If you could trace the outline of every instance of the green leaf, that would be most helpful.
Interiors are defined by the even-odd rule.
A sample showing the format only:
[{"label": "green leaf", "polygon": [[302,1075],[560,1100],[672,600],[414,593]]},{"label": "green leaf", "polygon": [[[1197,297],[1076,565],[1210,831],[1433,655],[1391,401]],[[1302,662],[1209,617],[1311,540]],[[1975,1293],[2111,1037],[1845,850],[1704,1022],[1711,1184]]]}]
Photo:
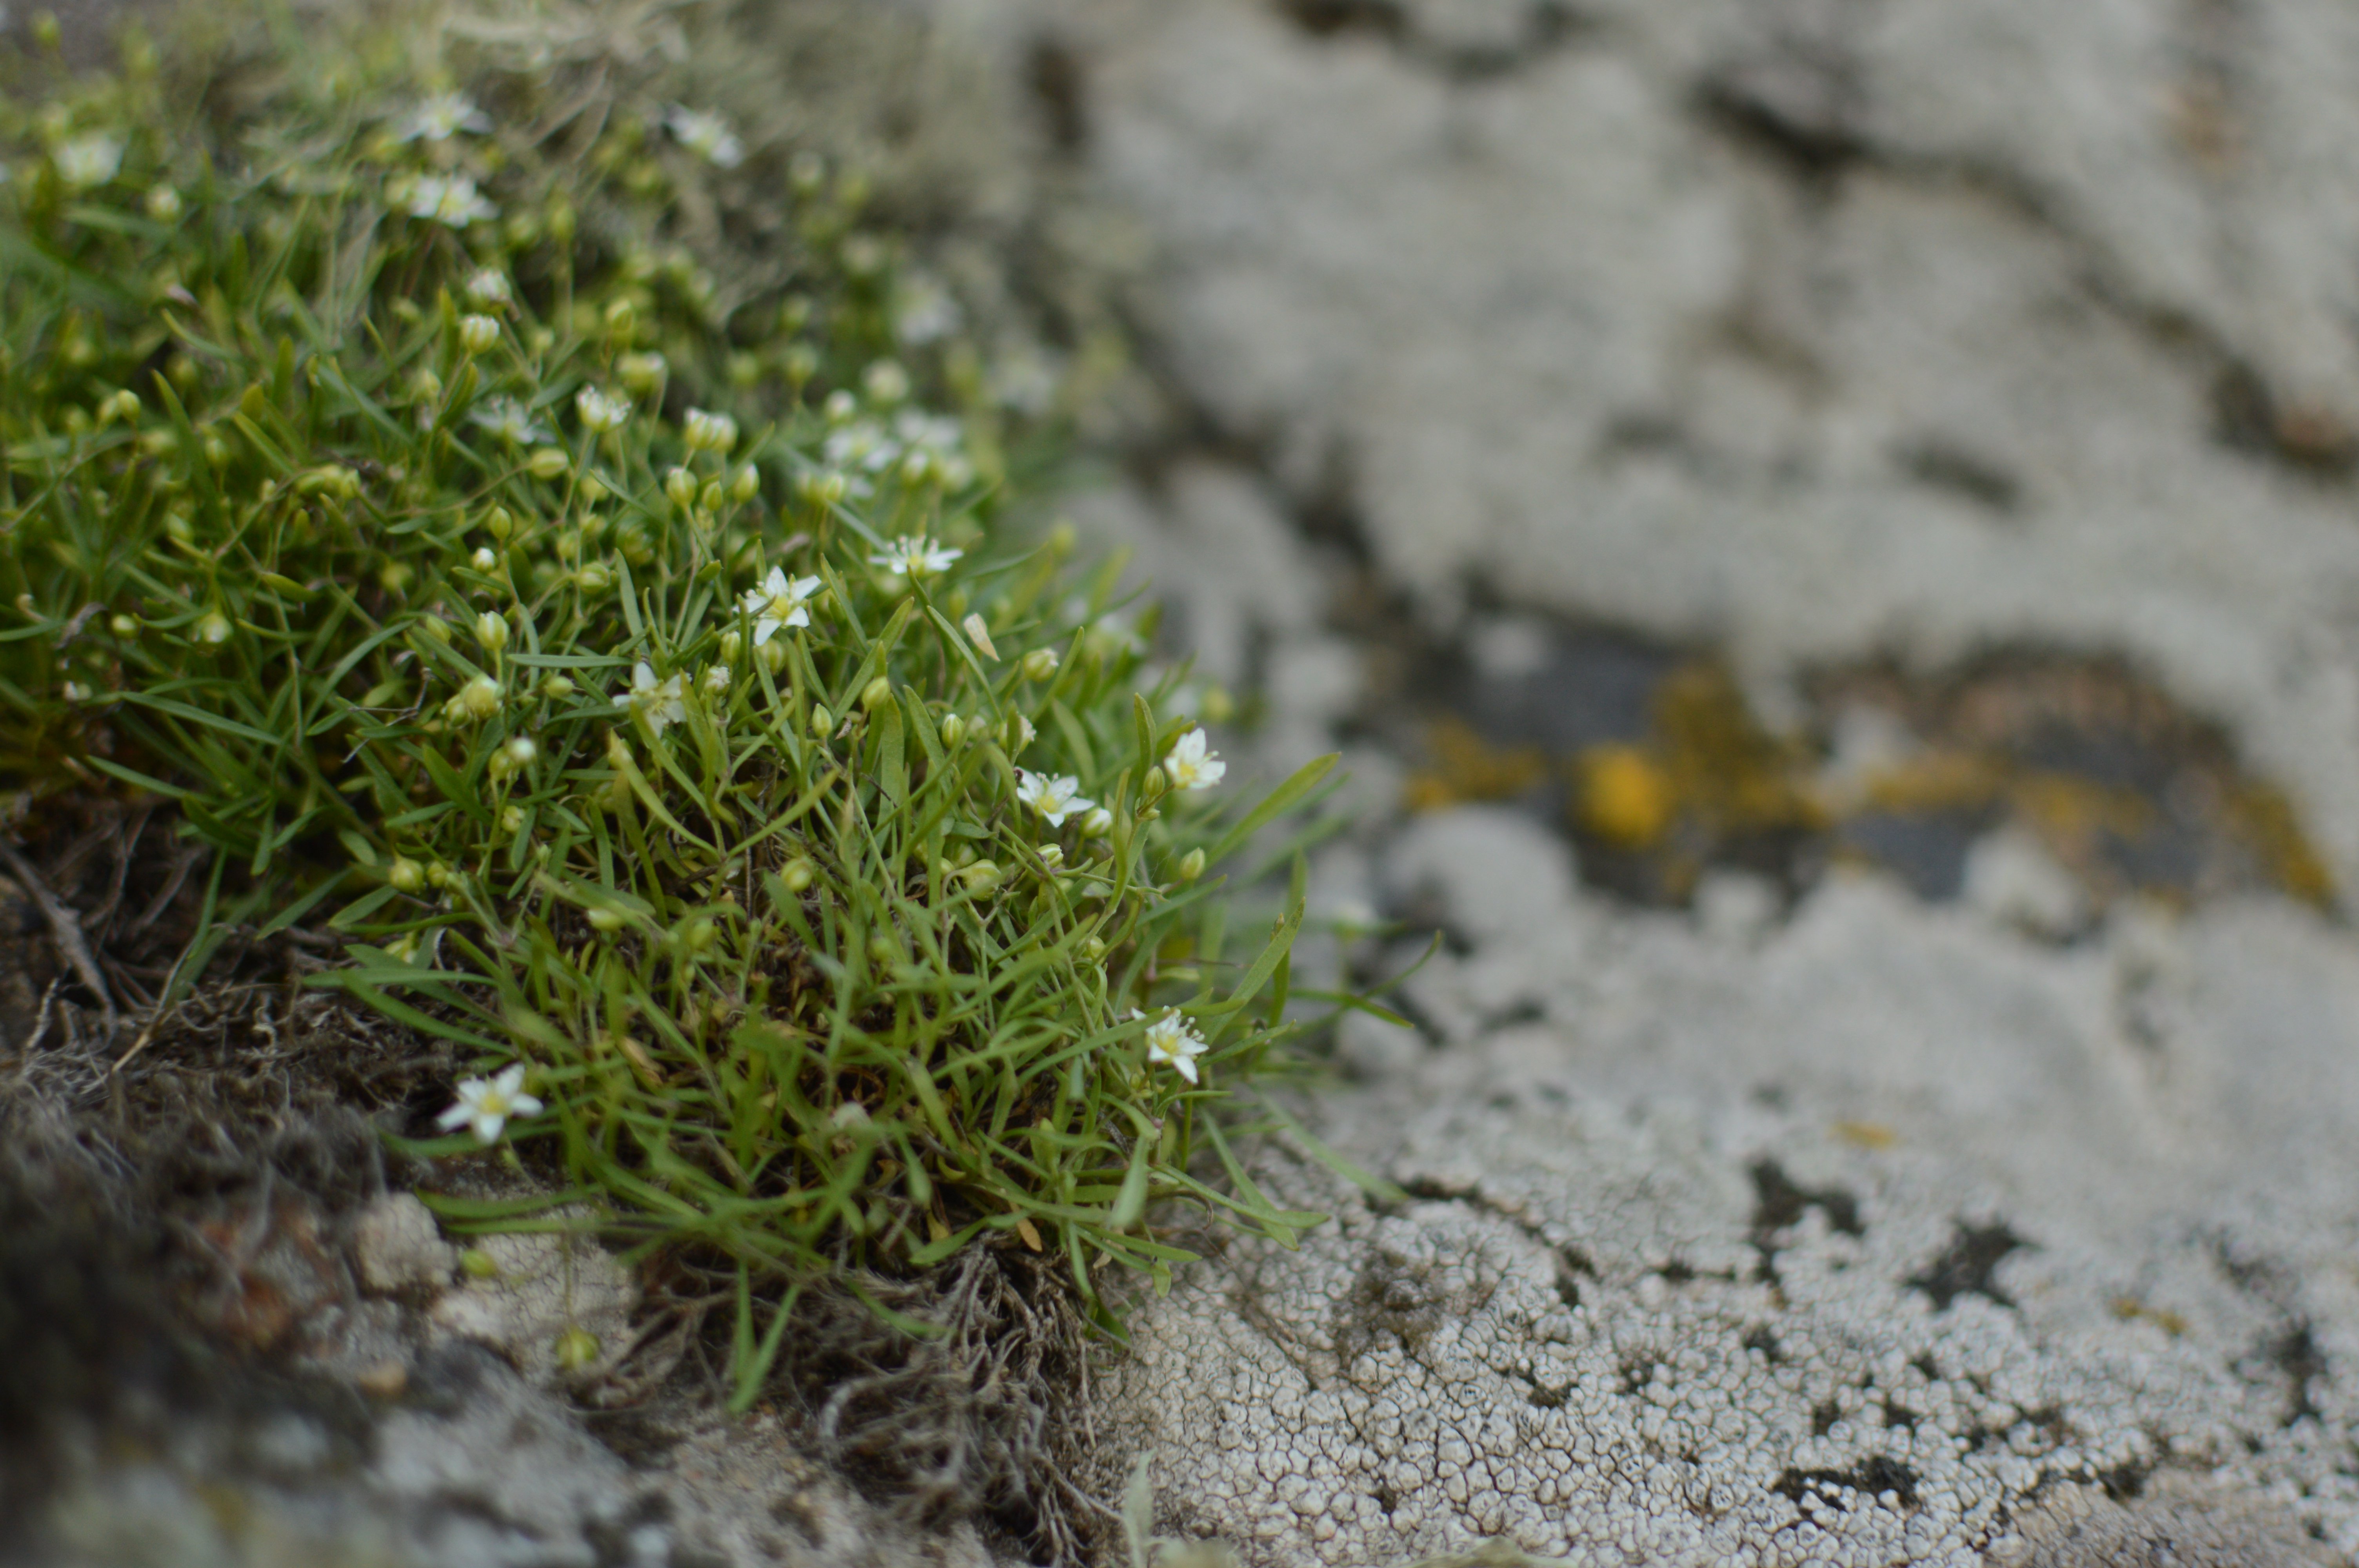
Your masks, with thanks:
[{"label": "green leaf", "polygon": [[1208,863],[1219,863],[1259,829],[1306,801],[1320,785],[1340,758],[1340,753],[1329,753],[1304,764],[1206,850]]}]

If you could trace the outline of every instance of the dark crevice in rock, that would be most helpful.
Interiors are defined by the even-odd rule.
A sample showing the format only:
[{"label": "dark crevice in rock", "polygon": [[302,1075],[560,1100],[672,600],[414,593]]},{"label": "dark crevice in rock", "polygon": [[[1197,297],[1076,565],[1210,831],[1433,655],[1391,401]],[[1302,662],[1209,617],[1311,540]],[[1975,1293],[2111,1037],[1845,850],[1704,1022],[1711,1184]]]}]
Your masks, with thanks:
[{"label": "dark crevice in rock", "polygon": [[2290,1387],[2288,1406],[2279,1422],[2280,1427],[2289,1427],[2304,1418],[2321,1418],[2322,1413],[2310,1396],[2312,1380],[2325,1377],[2330,1369],[2309,1321],[2299,1321],[2270,1343],[2266,1353],[2270,1363],[2285,1375]]},{"label": "dark crevice in rock", "polygon": [[1875,1498],[1888,1491],[1896,1495],[1903,1508],[1913,1508],[1918,1504],[1917,1474],[1906,1465],[1882,1455],[1872,1455],[1847,1470],[1788,1468],[1769,1489],[1799,1506],[1805,1495],[1815,1497],[1819,1501],[1840,1510],[1849,1509],[1846,1492]]},{"label": "dark crevice in rock", "polygon": [[1960,1225],[1950,1248],[1921,1272],[1904,1282],[1930,1297],[1937,1311],[1947,1310],[1960,1294],[1976,1293],[2001,1306],[2012,1309],[2017,1304],[1995,1281],[1996,1265],[2010,1253],[2031,1246],[2003,1223],[1984,1227]]},{"label": "dark crevice in rock", "polygon": [[1090,124],[1087,99],[1087,75],[1084,62],[1071,43],[1046,34],[1033,42],[1026,60],[1026,81],[1038,113],[1049,144],[1060,155],[1069,157],[1079,154],[1089,141]]},{"label": "dark crevice in rock", "polygon": [[1592,19],[1559,0],[1538,0],[1525,8],[1515,38],[1495,43],[1461,44],[1420,33],[1408,11],[1397,0],[1275,0],[1276,9],[1299,29],[1317,38],[1372,38],[1389,45],[1408,61],[1454,82],[1481,83],[1518,73],[1594,30]]},{"label": "dark crevice in rock", "polygon": [[2022,508],[2023,488],[2020,478],[2000,462],[1933,436],[1906,446],[1897,456],[1904,470],[1919,483],[1961,497],[1985,510],[2003,516],[2013,515]]}]

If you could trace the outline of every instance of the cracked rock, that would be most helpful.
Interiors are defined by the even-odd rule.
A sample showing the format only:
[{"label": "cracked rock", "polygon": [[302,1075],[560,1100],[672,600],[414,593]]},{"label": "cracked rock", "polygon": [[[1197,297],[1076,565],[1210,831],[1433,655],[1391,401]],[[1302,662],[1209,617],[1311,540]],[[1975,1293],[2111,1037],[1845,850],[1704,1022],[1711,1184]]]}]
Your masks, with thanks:
[{"label": "cracked rock", "polygon": [[[1382,1201],[1278,1149],[1261,1157],[1271,1197],[1335,1216],[1290,1254],[1266,1243],[1234,1247],[1137,1315],[1114,1402],[1128,1440],[1158,1453],[1158,1508],[1168,1529],[1229,1540],[1256,1565],[1357,1564],[1466,1549],[1489,1537],[1576,1562],[1672,1563],[2307,1563],[2359,1548],[2359,1406],[2343,1364],[2359,1336],[2345,1238],[2359,1227],[2359,1178],[2319,1157],[2359,1107],[2359,954],[2339,932],[2276,901],[2219,905],[2161,926],[2152,911],[2120,916],[2074,947],[2055,947],[1969,907],[1928,908],[1880,878],[1835,877],[1742,945],[1689,921],[1578,907],[1473,938],[1462,963],[1517,968],[1542,1016],[1471,1026],[1444,1050],[1356,1054],[1363,1086],[1323,1097],[1312,1115],[1321,1136],[1403,1192]],[[1491,832],[1481,812],[1423,823],[1406,851]],[[1547,957],[1582,923],[1611,961],[1560,968]],[[2127,1000],[2160,987],[2173,1000],[2142,1023]],[[2099,1502],[2058,1515],[2065,1493]]]}]

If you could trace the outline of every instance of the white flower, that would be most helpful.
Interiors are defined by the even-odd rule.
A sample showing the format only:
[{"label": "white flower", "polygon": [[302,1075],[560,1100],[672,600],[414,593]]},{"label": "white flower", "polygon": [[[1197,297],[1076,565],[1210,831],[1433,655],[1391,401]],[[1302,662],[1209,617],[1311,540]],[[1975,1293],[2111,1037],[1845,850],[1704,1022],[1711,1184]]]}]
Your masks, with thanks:
[{"label": "white flower", "polygon": [[1000,406],[1023,415],[1037,416],[1047,412],[1056,400],[1060,380],[1057,365],[1038,351],[1023,346],[1004,347],[994,362],[994,368],[987,384],[989,393]]},{"label": "white flower", "polygon": [[962,489],[973,479],[973,468],[964,452],[964,428],[957,418],[946,416],[929,416],[915,409],[905,409],[897,416],[895,432],[904,449],[913,457],[922,457],[952,491]]},{"label": "white flower", "polygon": [[905,284],[895,308],[895,335],[905,345],[920,345],[939,340],[957,330],[961,323],[961,310],[954,297],[939,281],[925,277],[914,277]]},{"label": "white flower", "polygon": [[745,612],[755,617],[755,643],[758,648],[782,628],[809,626],[809,600],[822,584],[817,576],[789,579],[783,570],[774,566],[760,587],[747,590],[741,600]]},{"label": "white flower", "polygon": [[440,142],[462,131],[481,135],[492,130],[492,122],[464,94],[453,92],[427,99],[403,119],[397,139],[406,142],[420,139]]},{"label": "white flower", "polygon": [[739,137],[734,135],[725,118],[716,113],[690,110],[674,103],[665,111],[665,124],[679,143],[717,167],[724,169],[736,168],[744,161],[745,148]]},{"label": "white flower", "polygon": [[707,694],[717,697],[726,696],[732,686],[732,669],[727,664],[717,664],[708,668],[702,679],[702,687]]},{"label": "white flower", "polygon": [[465,292],[471,303],[484,309],[503,308],[513,303],[512,287],[506,276],[496,268],[486,267],[474,273],[465,285]]},{"label": "white flower", "polygon": [[1066,816],[1089,809],[1094,804],[1091,799],[1079,795],[1079,779],[1070,775],[1053,777],[1017,769],[1018,800],[1035,809],[1050,827],[1060,827]]},{"label": "white flower", "polygon": [[619,428],[625,421],[631,410],[628,402],[585,385],[577,393],[576,406],[582,425],[592,432],[603,434]]},{"label": "white flower", "polygon": [[1207,788],[1221,782],[1225,773],[1225,763],[1207,749],[1209,738],[1201,728],[1194,728],[1180,736],[1163,762],[1164,771],[1175,788],[1188,790]]},{"label": "white flower", "polygon": [[905,368],[895,360],[884,359],[871,362],[863,372],[863,390],[873,404],[887,406],[897,405],[908,396],[910,389],[909,378]]},{"label": "white flower", "polygon": [[[1200,1081],[1194,1057],[1203,1054],[1210,1048],[1177,1008],[1166,1008],[1148,1026],[1144,1033],[1149,1065],[1169,1065],[1192,1086]],[[1135,1008],[1129,1016],[1134,1019],[1145,1018],[1145,1013]]]},{"label": "white flower", "polygon": [[725,453],[734,446],[738,437],[736,422],[728,416],[691,408],[688,411],[683,431],[685,443],[690,451],[706,450]]},{"label": "white flower", "polygon": [[554,439],[554,433],[535,421],[526,408],[513,398],[499,396],[488,399],[470,413],[472,421],[511,444],[520,446]]},{"label": "white flower", "polygon": [[881,472],[901,458],[902,448],[877,421],[864,419],[840,426],[829,433],[821,448],[825,461],[833,468],[857,467],[872,473]]},{"label": "white flower", "polygon": [[103,185],[113,179],[118,172],[125,150],[123,138],[94,133],[63,141],[51,154],[59,179],[70,189],[81,189]]},{"label": "white flower", "polygon": [[480,194],[471,176],[424,176],[417,179],[410,189],[408,205],[410,217],[438,222],[453,228],[462,228],[472,222],[497,218],[499,209]]},{"label": "white flower", "polygon": [[643,661],[635,665],[633,687],[618,697],[618,704],[627,707],[658,739],[667,726],[687,719],[685,676],[677,673],[659,684],[651,666]]},{"label": "white flower", "polygon": [[944,571],[964,553],[961,549],[937,546],[925,535],[900,537],[891,542],[885,550],[869,557],[871,565],[883,568],[895,577],[924,578]]},{"label": "white flower", "polygon": [[439,1115],[438,1124],[447,1130],[468,1125],[480,1143],[486,1146],[497,1141],[508,1119],[526,1119],[538,1114],[543,1109],[542,1101],[522,1090],[526,1068],[516,1063],[490,1081],[470,1077],[456,1086],[457,1102]]}]

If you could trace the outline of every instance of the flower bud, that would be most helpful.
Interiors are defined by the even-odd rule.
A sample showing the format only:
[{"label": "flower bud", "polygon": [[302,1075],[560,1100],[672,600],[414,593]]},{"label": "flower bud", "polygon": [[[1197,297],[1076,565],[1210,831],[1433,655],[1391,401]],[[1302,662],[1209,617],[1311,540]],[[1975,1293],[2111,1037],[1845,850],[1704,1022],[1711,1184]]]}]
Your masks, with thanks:
[{"label": "flower bud", "polygon": [[718,697],[726,696],[732,687],[732,668],[727,663],[712,665],[704,674],[701,684],[705,692],[709,695]]},{"label": "flower bud", "polygon": [[799,858],[788,862],[780,871],[780,881],[789,892],[799,894],[810,886],[814,878],[813,869],[809,861]]},{"label": "flower bud", "polygon": [[674,505],[685,509],[691,505],[696,492],[696,485],[692,475],[684,468],[675,466],[666,473],[664,483],[665,493]]},{"label": "flower bud", "polygon": [[135,617],[125,613],[117,613],[111,618],[109,624],[111,632],[118,638],[128,638],[137,635],[140,624]]},{"label": "flower bud", "polygon": [[731,483],[730,490],[731,498],[741,505],[752,502],[759,492],[760,481],[758,471],[751,464],[739,468]]},{"label": "flower bud", "polygon": [[698,500],[699,505],[704,514],[704,525],[711,526],[711,514],[719,509],[724,495],[723,488],[718,479],[705,482],[699,493]]},{"label": "flower bud", "polygon": [[1150,769],[1141,790],[1142,803],[1150,804],[1159,799],[1169,787],[1168,781],[1162,768]]},{"label": "flower bud", "polygon": [[784,669],[788,656],[788,643],[784,638],[775,638],[769,642],[759,645],[756,650],[756,658],[772,676],[776,676]]},{"label": "flower bud", "polygon": [[558,1336],[553,1348],[556,1364],[561,1371],[571,1373],[586,1370],[596,1364],[601,1355],[601,1344],[597,1337],[582,1327],[578,1325],[568,1328]]},{"label": "flower bud", "polygon": [[955,750],[964,739],[967,727],[966,720],[959,714],[952,712],[945,716],[941,721],[940,730],[942,742],[946,749]]},{"label": "flower bud", "polygon": [[961,870],[958,875],[970,890],[977,892],[987,892],[998,886],[1002,879],[1001,871],[995,862],[988,860],[980,860]]},{"label": "flower bud", "polygon": [[603,313],[603,322],[609,336],[617,341],[625,341],[635,333],[636,326],[636,309],[635,302],[626,297],[609,302]]},{"label": "flower bud", "polygon": [[629,390],[642,395],[651,393],[662,381],[668,367],[664,355],[650,351],[624,354],[616,361],[616,373],[619,380]]},{"label": "flower bud", "polygon": [[387,872],[387,882],[399,892],[415,894],[426,887],[426,874],[419,863],[408,858],[397,857],[392,862]]},{"label": "flower bud", "polygon": [[488,573],[495,569],[498,563],[498,557],[489,546],[477,547],[471,558],[473,566],[479,571]]},{"label": "flower bud", "polygon": [[575,580],[582,592],[590,594],[603,593],[613,585],[613,573],[602,564],[593,562],[582,566],[575,575]]},{"label": "flower bud", "polygon": [[570,468],[570,460],[564,451],[558,448],[546,446],[535,449],[527,460],[527,469],[532,475],[546,481],[552,481],[563,475]]},{"label": "flower bud", "polygon": [[823,704],[813,704],[810,715],[810,727],[814,734],[823,739],[832,731],[835,720]]},{"label": "flower bud", "polygon": [[622,928],[625,923],[625,917],[622,913],[609,908],[599,907],[587,910],[586,918],[592,928],[602,933],[610,934]]},{"label": "flower bud", "polygon": [[101,425],[118,420],[126,423],[136,422],[140,412],[140,400],[136,394],[127,389],[121,389],[102,401],[98,412]]},{"label": "flower bud", "polygon": [[1206,860],[1204,849],[1200,847],[1190,851],[1181,859],[1177,869],[1178,880],[1184,884],[1190,884],[1200,878],[1205,867]]},{"label": "flower bud", "polygon": [[1052,649],[1041,648],[1027,653],[1020,665],[1025,678],[1036,681],[1044,680],[1055,673],[1059,665],[1058,656]]},{"label": "flower bud", "polygon": [[823,416],[830,424],[838,425],[847,423],[856,416],[858,411],[858,399],[847,389],[840,388],[829,394],[822,406]]},{"label": "flower bud", "polygon": [[887,677],[880,676],[870,681],[861,693],[859,700],[864,710],[872,712],[880,705],[889,700],[892,694],[892,685]]},{"label": "flower bud", "polygon": [[808,477],[802,487],[804,494],[821,506],[832,506],[842,501],[849,492],[849,481],[842,472],[831,471],[823,474]]},{"label": "flower bud", "polygon": [[514,519],[505,507],[494,506],[483,520],[484,530],[495,543],[505,543],[510,535],[514,526]]},{"label": "flower bud", "polygon": [[1003,724],[1001,733],[1002,745],[1010,756],[1020,754],[1037,736],[1037,730],[1027,717],[1019,714],[1009,717]]},{"label": "flower bud", "polygon": [[502,705],[502,692],[498,682],[489,676],[479,675],[473,678],[445,703],[445,716],[455,722],[463,720],[484,721],[495,715]]},{"label": "flower bud", "polygon": [[459,336],[462,348],[466,354],[474,355],[487,352],[497,344],[500,335],[500,326],[497,320],[490,316],[471,314],[462,318],[459,325]]},{"label": "flower bud", "polygon": [[513,775],[537,757],[537,745],[529,737],[517,736],[506,742],[493,756],[488,766],[489,771],[495,779],[504,779]]},{"label": "flower bud", "polygon": [[738,660],[743,651],[743,637],[738,632],[732,630],[723,633],[719,640],[719,650],[723,661],[725,665],[734,665]]},{"label": "flower bud", "polygon": [[815,348],[806,343],[796,343],[788,349],[782,359],[783,367],[788,379],[799,385],[810,380],[820,368],[820,355]]},{"label": "flower bud", "polygon": [[1052,871],[1061,868],[1064,862],[1064,852],[1060,844],[1049,842],[1039,846],[1038,851],[1043,862]]},{"label": "flower bud", "polygon": [[486,652],[496,655],[506,645],[509,637],[509,626],[505,617],[495,611],[484,611],[476,616],[475,632],[478,641]]},{"label": "flower bud", "polygon": [[521,831],[525,823],[525,816],[521,807],[510,804],[503,809],[500,819],[502,830],[512,837]]},{"label": "flower bud", "polygon": [[182,200],[178,190],[168,185],[158,185],[149,189],[145,201],[146,210],[151,220],[163,224],[174,223],[181,215],[183,211]]},{"label": "flower bud", "polygon": [[1103,806],[1092,808],[1082,819],[1081,831],[1084,838],[1100,838],[1109,833],[1114,826],[1113,814]]},{"label": "flower bud", "polygon": [[734,446],[738,438],[738,430],[734,420],[727,416],[691,408],[688,412],[683,432],[685,443],[690,451],[709,450],[723,455]]},{"label": "flower bud", "polygon": [[227,641],[233,630],[230,621],[220,610],[214,609],[207,612],[196,624],[196,635],[201,643],[210,645],[218,645]]}]

